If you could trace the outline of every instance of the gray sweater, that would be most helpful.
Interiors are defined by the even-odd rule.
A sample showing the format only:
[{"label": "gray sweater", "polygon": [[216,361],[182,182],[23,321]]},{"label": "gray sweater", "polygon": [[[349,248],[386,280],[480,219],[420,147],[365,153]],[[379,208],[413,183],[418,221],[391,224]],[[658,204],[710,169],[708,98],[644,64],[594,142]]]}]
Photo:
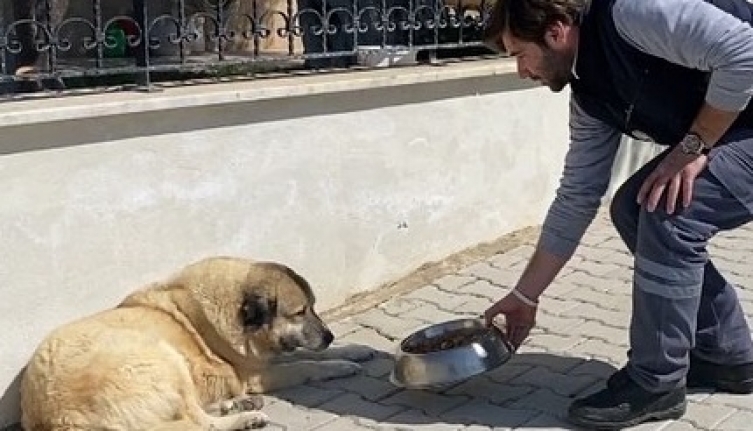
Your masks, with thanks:
[{"label": "gray sweater", "polygon": [[[733,111],[743,110],[753,94],[753,27],[701,0],[616,0],[613,11],[616,26],[621,36],[639,50],[691,68],[712,71],[705,101],[716,108]],[[594,217],[610,182],[611,169],[621,138],[620,132],[589,115],[571,98],[570,103],[570,146],[566,155],[563,174],[554,200],[551,204],[544,222],[539,245],[543,250],[565,258],[571,256]]]}]

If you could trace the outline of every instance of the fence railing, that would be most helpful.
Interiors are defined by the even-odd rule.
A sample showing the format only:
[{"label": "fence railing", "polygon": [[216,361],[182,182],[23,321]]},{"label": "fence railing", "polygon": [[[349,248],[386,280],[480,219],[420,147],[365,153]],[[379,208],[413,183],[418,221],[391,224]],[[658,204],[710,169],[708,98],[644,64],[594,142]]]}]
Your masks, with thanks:
[{"label": "fence railing", "polygon": [[444,58],[493,55],[482,46],[481,37],[491,0],[121,0],[3,0],[0,9],[0,92],[6,96],[51,91],[62,95],[73,89],[88,89],[106,86],[113,87],[151,89],[155,83],[247,76],[279,71],[407,65]]}]

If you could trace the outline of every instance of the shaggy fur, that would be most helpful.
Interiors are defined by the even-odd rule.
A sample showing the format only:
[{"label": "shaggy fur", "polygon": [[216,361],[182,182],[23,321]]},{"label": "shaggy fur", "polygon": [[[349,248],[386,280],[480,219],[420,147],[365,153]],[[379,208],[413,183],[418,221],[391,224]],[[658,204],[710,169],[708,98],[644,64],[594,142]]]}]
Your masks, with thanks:
[{"label": "shaggy fur", "polygon": [[131,294],[117,307],[70,323],[55,330],[42,341],[29,362],[22,379],[22,423],[26,431],[100,430],[145,431],[236,430],[262,426],[268,418],[257,409],[261,406],[257,394],[303,383],[308,380],[333,378],[355,374],[361,367],[352,361],[368,359],[370,351],[353,351],[348,359],[328,359],[324,351],[320,361],[293,360],[276,364],[270,359],[299,348],[322,352],[335,338],[314,310],[314,296],[307,282],[290,268],[280,264],[227,257],[213,257],[191,264],[165,282],[153,284]]}]

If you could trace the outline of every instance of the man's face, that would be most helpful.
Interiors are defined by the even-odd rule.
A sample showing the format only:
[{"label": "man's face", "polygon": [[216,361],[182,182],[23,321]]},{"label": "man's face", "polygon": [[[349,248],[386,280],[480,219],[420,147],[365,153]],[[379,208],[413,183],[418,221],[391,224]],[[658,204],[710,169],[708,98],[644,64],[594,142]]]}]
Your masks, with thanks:
[{"label": "man's face", "polygon": [[573,32],[573,27],[557,24],[545,36],[545,41],[544,45],[519,39],[506,32],[502,36],[504,45],[508,53],[516,59],[519,76],[524,79],[531,79],[549,87],[554,92],[559,92],[568,84],[571,78],[573,64],[577,47],[577,32]]}]

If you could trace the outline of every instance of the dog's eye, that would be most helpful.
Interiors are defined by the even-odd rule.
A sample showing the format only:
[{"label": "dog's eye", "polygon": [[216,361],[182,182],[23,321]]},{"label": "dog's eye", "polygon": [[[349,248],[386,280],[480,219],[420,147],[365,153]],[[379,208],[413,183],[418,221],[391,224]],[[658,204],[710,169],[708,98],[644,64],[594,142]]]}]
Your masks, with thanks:
[{"label": "dog's eye", "polygon": [[295,316],[299,316],[297,317],[304,316],[306,314],[307,310],[305,308],[298,311],[293,314]]}]

